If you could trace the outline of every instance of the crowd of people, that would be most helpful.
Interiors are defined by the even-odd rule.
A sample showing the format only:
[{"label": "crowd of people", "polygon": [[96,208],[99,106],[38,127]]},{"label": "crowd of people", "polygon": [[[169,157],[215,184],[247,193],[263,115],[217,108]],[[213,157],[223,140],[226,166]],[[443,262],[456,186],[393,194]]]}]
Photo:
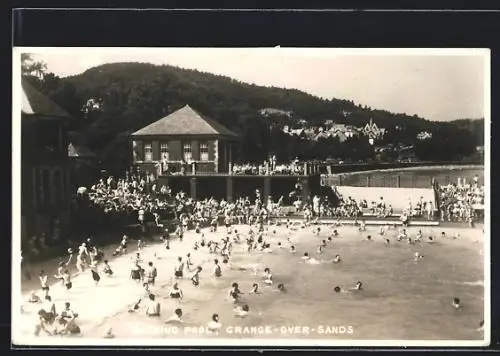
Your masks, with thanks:
[{"label": "crowd of people", "polygon": [[239,175],[305,175],[304,164],[301,164],[298,158],[290,162],[286,163],[277,164],[275,155],[258,165],[249,163],[243,164],[234,164],[232,167],[232,174]]},{"label": "crowd of people", "polygon": [[466,181],[466,179],[458,179],[457,183],[453,183],[439,186],[440,202],[439,208],[441,221],[467,222],[471,225],[475,218],[479,218],[484,214],[485,194],[485,189],[484,184],[480,184],[477,174],[470,182]]}]

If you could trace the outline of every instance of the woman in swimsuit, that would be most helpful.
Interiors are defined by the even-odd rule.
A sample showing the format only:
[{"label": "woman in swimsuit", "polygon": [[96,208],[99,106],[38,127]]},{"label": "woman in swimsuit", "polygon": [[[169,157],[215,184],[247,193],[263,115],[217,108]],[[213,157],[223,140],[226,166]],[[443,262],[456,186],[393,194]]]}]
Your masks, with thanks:
[{"label": "woman in swimsuit", "polygon": [[175,299],[182,300],[183,296],[183,294],[182,290],[178,287],[178,283],[174,283],[171,290],[170,289],[169,296],[170,298]]}]

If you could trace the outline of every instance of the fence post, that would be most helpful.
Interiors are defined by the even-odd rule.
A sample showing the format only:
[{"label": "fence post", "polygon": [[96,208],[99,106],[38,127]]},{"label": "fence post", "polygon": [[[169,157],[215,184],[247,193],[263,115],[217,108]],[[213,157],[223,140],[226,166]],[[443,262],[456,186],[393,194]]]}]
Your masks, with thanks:
[{"label": "fence post", "polygon": [[196,162],[192,162],[192,174],[195,175],[196,173]]},{"label": "fence post", "polygon": [[226,179],[226,197],[228,202],[232,202],[233,200],[233,179],[231,176],[227,176]]},{"label": "fence post", "polygon": [[196,200],[196,188],[197,181],[195,177],[191,177],[193,178],[190,178],[190,194],[192,199],[195,200]]},{"label": "fence post", "polygon": [[397,187],[400,188],[401,186],[401,176],[399,173],[397,176]]},{"label": "fence post", "polygon": [[368,185],[365,186],[370,187],[371,179],[371,178],[368,174],[367,179],[367,180],[366,184]]},{"label": "fence post", "polygon": [[264,177],[264,197],[263,201],[267,206],[268,198],[271,194],[271,179],[268,177]]}]

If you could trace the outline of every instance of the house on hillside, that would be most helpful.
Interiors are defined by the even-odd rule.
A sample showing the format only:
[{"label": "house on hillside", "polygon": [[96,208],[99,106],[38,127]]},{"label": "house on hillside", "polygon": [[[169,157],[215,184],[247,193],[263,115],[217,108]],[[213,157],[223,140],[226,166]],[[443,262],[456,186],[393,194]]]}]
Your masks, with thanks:
[{"label": "house on hillside", "polygon": [[364,136],[368,137],[368,140],[369,138],[371,145],[377,139],[378,139],[382,138],[385,133],[385,129],[382,129],[377,126],[375,122],[373,122],[373,119],[370,119],[369,124],[368,122],[362,130]]},{"label": "house on hillside", "polygon": [[348,138],[344,132],[339,131],[335,132],[332,136],[333,137],[337,137],[341,143],[346,141]]},{"label": "house on hillside", "polygon": [[291,111],[287,111],[279,109],[273,108],[265,108],[260,110],[260,114],[265,117],[272,116],[286,116],[284,117],[290,118],[293,116],[293,112]]},{"label": "house on hillside", "polygon": [[424,140],[431,139],[433,134],[426,131],[422,131],[418,133],[417,138],[419,140]]},{"label": "house on hillside", "polygon": [[236,134],[214,120],[198,112],[187,105],[182,108],[159,120],[135,132],[131,136],[133,148],[133,161],[145,172],[152,172],[157,174],[184,173],[194,174],[205,173],[229,173],[232,162],[233,149],[238,140],[238,136]]},{"label": "house on hillside", "polygon": [[289,130],[289,134],[292,136],[296,136],[300,138],[305,138],[305,130],[302,128],[298,129],[291,129]]},{"label": "house on hillside", "polygon": [[71,120],[71,116],[30,84],[24,77],[21,81],[21,190],[21,238],[24,243],[28,237],[46,235],[47,240],[58,240],[69,225],[71,196],[70,187],[71,182],[70,175],[68,151],[68,124]]}]

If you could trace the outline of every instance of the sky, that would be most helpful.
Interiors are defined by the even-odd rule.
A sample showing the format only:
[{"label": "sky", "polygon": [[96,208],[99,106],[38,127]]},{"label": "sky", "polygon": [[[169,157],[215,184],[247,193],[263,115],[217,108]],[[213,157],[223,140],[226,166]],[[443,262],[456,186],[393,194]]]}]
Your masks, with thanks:
[{"label": "sky", "polygon": [[158,64],[165,64],[227,76],[241,81],[258,85],[297,89],[324,98],[346,99],[372,108],[418,116],[435,121],[447,121],[462,118],[480,118],[485,116],[486,105],[489,101],[489,52],[482,50],[432,50],[306,49],[271,48],[263,49],[171,48],[152,49],[148,48],[70,48],[54,48],[50,49],[30,48],[22,51],[36,54],[34,58],[46,62],[48,71],[63,77],[79,74],[90,68],[106,63],[123,62],[140,62]]}]

